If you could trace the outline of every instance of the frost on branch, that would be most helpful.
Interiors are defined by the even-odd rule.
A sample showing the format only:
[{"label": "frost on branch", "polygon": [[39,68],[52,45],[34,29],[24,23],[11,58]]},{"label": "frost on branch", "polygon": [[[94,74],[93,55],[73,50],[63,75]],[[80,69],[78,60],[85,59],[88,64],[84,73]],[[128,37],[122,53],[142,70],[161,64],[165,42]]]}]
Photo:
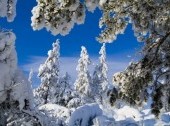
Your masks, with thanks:
[{"label": "frost on branch", "polygon": [[76,23],[77,24],[82,24],[84,23],[86,14],[85,15],[86,9],[86,7],[88,11],[94,12],[94,11],[98,6],[99,8],[99,1],[101,6],[102,5],[107,1],[103,0],[86,0],[82,1],[78,0],[37,0],[37,6],[35,6],[32,10],[32,15],[33,15],[31,19],[32,21],[31,25],[34,30],[40,30],[44,28],[46,28],[46,30],[51,32],[54,35],[59,35],[57,34],[65,35],[69,34],[69,33]]},{"label": "frost on branch", "polygon": [[46,27],[47,31],[51,31],[52,34],[55,35],[59,34],[64,35],[68,34],[74,26],[76,22],[76,24],[80,24],[84,23],[85,13],[85,8],[83,4],[78,0],[41,0],[37,0],[38,4],[33,8],[32,13],[33,15],[31,19],[32,21],[31,27],[32,26],[34,30],[39,30]]},{"label": "frost on branch", "polygon": [[59,50],[60,50],[59,42],[58,40],[54,43],[53,44],[53,49],[48,52],[48,57],[45,62],[45,63],[40,65],[39,70],[38,76],[41,78],[41,83],[39,87],[34,91],[34,96],[36,100],[36,105],[41,105],[45,104],[49,102],[57,102],[58,96],[60,90],[60,86],[58,82],[59,82],[59,58],[60,54]]},{"label": "frost on branch", "polygon": [[1,0],[0,3],[0,17],[7,17],[8,22],[12,22],[14,19],[16,15],[16,6],[17,0]]},{"label": "frost on branch", "polygon": [[[141,68],[142,67],[141,64],[135,63],[131,63],[126,69],[125,71],[114,74],[113,83],[119,84],[120,89],[119,96],[122,100],[123,99],[129,103],[133,105],[140,105],[145,101],[148,99],[148,94],[147,89],[149,85],[149,84],[152,80],[152,76],[150,72],[145,70],[146,71],[142,71]],[[140,75],[143,74],[143,76]]]},{"label": "frost on branch", "polygon": [[[149,33],[149,35],[153,34],[164,35],[169,31],[169,10],[170,2],[168,1],[147,0],[139,1],[133,1],[126,0],[122,1],[108,1],[102,5],[100,5],[103,11],[103,15],[101,19],[100,20],[99,26],[104,28],[98,39],[101,42],[110,42],[114,41],[117,37],[117,35],[122,34],[126,28],[127,24],[131,23],[133,27],[134,33],[138,40],[141,41],[145,41]],[[104,1],[106,0],[102,0],[100,1]]]}]

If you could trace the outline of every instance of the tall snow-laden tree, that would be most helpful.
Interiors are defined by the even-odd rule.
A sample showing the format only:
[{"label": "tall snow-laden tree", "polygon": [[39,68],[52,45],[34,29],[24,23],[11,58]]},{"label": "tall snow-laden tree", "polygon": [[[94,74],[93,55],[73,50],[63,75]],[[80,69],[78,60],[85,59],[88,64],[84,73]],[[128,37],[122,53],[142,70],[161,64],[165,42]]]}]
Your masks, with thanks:
[{"label": "tall snow-laden tree", "polygon": [[101,48],[99,52],[100,56],[99,58],[100,62],[98,65],[96,65],[93,75],[93,87],[94,95],[98,97],[97,99],[101,102],[102,102],[102,98],[104,97],[104,94],[106,94],[106,90],[108,89],[108,79],[107,75],[108,69],[106,61],[106,51],[105,44],[103,44],[103,46]]},{"label": "tall snow-laden tree", "polygon": [[92,98],[91,95],[91,79],[88,69],[88,65],[90,64],[90,60],[86,49],[83,45],[81,48],[80,60],[79,58],[78,63],[78,64],[76,69],[78,73],[78,76],[75,82],[75,86],[76,90],[80,93],[82,99],[85,99]]},{"label": "tall snow-laden tree", "polygon": [[0,17],[7,17],[8,22],[12,22],[14,19],[16,15],[16,6],[17,0],[1,0],[0,3]]},{"label": "tall snow-laden tree", "polygon": [[52,44],[53,48],[52,50],[48,51],[48,57],[45,62],[45,63],[40,65],[39,70],[38,77],[42,78],[41,79],[41,83],[39,87],[35,89],[34,94],[34,95],[36,102],[37,105],[41,105],[45,104],[49,102],[55,102],[56,98],[57,95],[60,90],[60,85],[58,85],[59,77],[59,61],[60,51],[59,53],[60,48],[59,44],[59,40],[56,41],[56,42]]},{"label": "tall snow-laden tree", "polygon": [[16,38],[14,33],[10,31],[8,31],[0,30],[0,125],[8,125],[10,126],[15,124],[16,125],[21,125],[30,121],[32,121],[32,124],[35,124],[37,120],[33,117],[23,111],[31,111],[33,108],[32,100],[33,100],[30,96],[30,92],[31,90],[29,86],[29,83],[26,78],[24,78],[23,74],[19,69],[18,71],[17,62],[17,56],[15,48],[15,40]]},{"label": "tall snow-laden tree", "polygon": [[100,62],[99,67],[100,74],[99,75],[100,80],[101,78],[100,84],[101,82],[100,86],[101,90],[100,88],[101,92],[107,91],[106,90],[108,86],[108,76],[107,78],[108,67],[106,61],[106,48],[104,43],[100,50],[99,54],[101,55],[99,58]]}]

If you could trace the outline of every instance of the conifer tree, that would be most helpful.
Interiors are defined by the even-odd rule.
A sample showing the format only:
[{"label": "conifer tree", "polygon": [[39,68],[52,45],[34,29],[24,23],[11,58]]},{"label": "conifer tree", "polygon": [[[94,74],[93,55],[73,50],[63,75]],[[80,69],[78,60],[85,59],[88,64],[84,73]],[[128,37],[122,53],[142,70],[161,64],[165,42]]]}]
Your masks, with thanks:
[{"label": "conifer tree", "polygon": [[[28,111],[33,109],[33,100],[30,95],[30,93],[32,93],[28,80],[24,77],[22,72],[18,69],[17,64],[17,56],[15,48],[15,41],[16,37],[14,33],[10,31],[1,29],[0,32],[0,125],[21,125],[24,123],[26,124],[27,122],[31,120],[33,124],[38,124],[36,119],[23,111]],[[32,112],[33,111],[29,112],[32,113]]]},{"label": "conifer tree", "polygon": [[76,90],[80,93],[82,99],[88,98],[92,98],[91,95],[91,79],[88,69],[88,65],[90,64],[90,60],[86,49],[83,45],[81,48],[80,60],[79,58],[78,63],[78,64],[76,69],[78,73],[78,76],[75,82],[75,86]]},{"label": "conifer tree", "polygon": [[101,79],[100,83],[101,81],[101,86],[100,84],[101,88],[101,92],[103,92],[107,90],[108,82],[107,71],[108,73],[108,67],[106,61],[106,48],[104,43],[103,46],[101,48],[99,53],[100,55],[99,59],[100,61],[99,67],[100,73],[99,78]]},{"label": "conifer tree", "polygon": [[97,65],[96,66],[93,73],[93,92],[95,93],[92,93],[96,96],[96,100],[101,103],[104,96],[105,95],[108,88],[108,79],[107,75],[108,69],[106,61],[106,53],[105,44],[103,44],[99,52],[100,56],[99,59],[100,63]]},{"label": "conifer tree", "polygon": [[42,78],[41,79],[41,83],[40,85],[36,90],[35,88],[34,95],[36,100],[36,104],[38,105],[42,105],[47,103],[50,102],[55,102],[60,86],[58,83],[59,79],[59,58],[60,54],[59,52],[60,48],[59,44],[59,40],[56,41],[56,42],[52,44],[53,48],[52,50],[48,51],[48,57],[45,62],[45,63],[40,65],[39,70],[38,77]]}]

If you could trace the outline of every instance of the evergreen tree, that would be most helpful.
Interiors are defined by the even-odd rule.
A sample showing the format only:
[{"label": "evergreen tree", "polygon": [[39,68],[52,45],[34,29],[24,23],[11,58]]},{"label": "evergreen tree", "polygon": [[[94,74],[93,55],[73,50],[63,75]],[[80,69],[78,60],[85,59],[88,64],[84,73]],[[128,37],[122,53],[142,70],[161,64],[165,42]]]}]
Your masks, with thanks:
[{"label": "evergreen tree", "polygon": [[106,61],[106,50],[105,45],[104,43],[100,50],[99,54],[100,54],[99,60],[100,60],[99,68],[100,74],[99,72],[99,77],[101,81],[100,82],[100,88],[101,92],[105,92],[107,90],[108,84],[108,76],[107,78],[108,67]]},{"label": "evergreen tree", "polygon": [[100,63],[101,64],[97,65],[96,66],[93,73],[93,92],[95,93],[93,93],[96,98],[97,102],[103,103],[102,102],[102,100],[104,96],[105,95],[108,88],[108,83],[109,85],[108,80],[107,73],[108,69],[106,61],[106,52],[105,45],[104,43],[99,52],[100,56],[99,59]]},{"label": "evergreen tree", "polygon": [[[0,125],[4,125],[2,126],[9,125],[22,125],[24,122],[25,124],[31,120],[33,125],[34,124],[38,124],[36,119],[23,111],[28,111],[33,109],[33,100],[30,94],[32,91],[30,87],[29,83],[20,70],[18,70],[17,63],[17,57],[15,47],[15,41],[16,37],[14,33],[10,31],[8,31],[0,30]],[[33,111],[29,112],[32,113],[32,112]]]},{"label": "evergreen tree", "polygon": [[40,85],[36,90],[35,88],[34,94],[36,102],[37,105],[41,105],[45,104],[49,102],[55,102],[58,96],[58,92],[60,91],[60,86],[58,82],[59,80],[59,57],[60,53],[59,52],[60,48],[59,44],[59,40],[56,41],[56,42],[52,44],[53,48],[53,49],[48,52],[48,57],[45,62],[45,63],[40,65],[39,70],[38,77],[42,78],[41,79],[41,83]]},{"label": "evergreen tree", "polygon": [[88,65],[90,64],[90,60],[86,49],[83,45],[81,48],[80,60],[79,58],[78,63],[78,64],[76,69],[78,73],[78,76],[75,82],[75,86],[76,90],[80,93],[82,99],[85,100],[83,99],[88,99],[92,98],[91,89],[91,79],[88,69]]}]

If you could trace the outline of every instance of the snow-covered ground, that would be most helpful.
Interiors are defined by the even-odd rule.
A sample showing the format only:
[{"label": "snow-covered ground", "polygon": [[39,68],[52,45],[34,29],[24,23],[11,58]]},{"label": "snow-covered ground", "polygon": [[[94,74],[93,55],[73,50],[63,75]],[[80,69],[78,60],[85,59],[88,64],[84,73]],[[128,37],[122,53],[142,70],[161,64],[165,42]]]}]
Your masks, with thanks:
[{"label": "snow-covered ground", "polygon": [[[39,110],[41,110],[43,112],[55,122],[59,123],[59,121],[62,122],[63,125],[70,126],[117,126],[170,126],[170,111],[169,113],[165,113],[161,115],[160,114],[160,119],[156,119],[154,115],[152,114],[150,109],[147,109],[139,111],[138,109],[133,108],[129,106],[125,106],[120,109],[118,109],[114,108],[113,113],[113,117],[107,117],[109,116],[105,113],[103,111],[98,104],[87,104],[83,106],[79,107],[75,109],[70,110],[64,107],[54,104],[47,104],[40,107],[39,106]],[[57,120],[54,120],[54,116],[55,118]]]},{"label": "snow-covered ground", "polygon": [[140,110],[127,106],[122,107],[124,108],[118,109],[114,109],[114,118],[116,122],[116,126],[130,126],[132,124],[138,126],[170,126],[170,113],[165,113],[159,116],[161,117],[158,119],[151,113],[151,109],[146,109],[139,111]]}]

